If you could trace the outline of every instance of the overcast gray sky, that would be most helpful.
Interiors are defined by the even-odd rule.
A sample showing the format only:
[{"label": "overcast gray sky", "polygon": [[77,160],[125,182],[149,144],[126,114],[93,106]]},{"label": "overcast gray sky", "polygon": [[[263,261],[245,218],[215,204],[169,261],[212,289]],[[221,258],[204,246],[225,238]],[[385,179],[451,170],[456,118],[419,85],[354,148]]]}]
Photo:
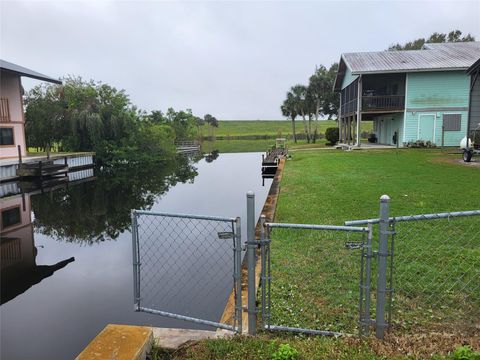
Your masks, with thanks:
[{"label": "overcast gray sky", "polygon": [[[289,87],[297,83],[306,83],[317,64],[329,65],[338,60],[341,52],[384,50],[391,44],[428,36],[433,32],[446,32],[457,28],[480,39],[480,1],[465,2],[453,1],[375,2],[371,1],[265,2],[186,2],[132,1],[112,2],[90,1],[78,2],[56,1],[0,2],[0,58],[55,77],[72,74],[104,82],[126,90],[134,104],[145,110],[191,108],[196,115],[210,113],[221,119],[281,119],[279,107]],[[33,81],[24,81],[26,89],[33,85]]]}]

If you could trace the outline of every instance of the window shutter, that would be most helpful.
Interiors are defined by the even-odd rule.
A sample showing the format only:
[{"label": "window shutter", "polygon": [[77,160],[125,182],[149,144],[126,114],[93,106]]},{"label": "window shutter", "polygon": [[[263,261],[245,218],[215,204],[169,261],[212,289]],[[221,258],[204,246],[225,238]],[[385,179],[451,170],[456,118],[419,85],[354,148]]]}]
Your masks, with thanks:
[{"label": "window shutter", "polygon": [[447,131],[460,131],[461,129],[461,114],[444,114],[443,117],[443,122],[444,130]]}]

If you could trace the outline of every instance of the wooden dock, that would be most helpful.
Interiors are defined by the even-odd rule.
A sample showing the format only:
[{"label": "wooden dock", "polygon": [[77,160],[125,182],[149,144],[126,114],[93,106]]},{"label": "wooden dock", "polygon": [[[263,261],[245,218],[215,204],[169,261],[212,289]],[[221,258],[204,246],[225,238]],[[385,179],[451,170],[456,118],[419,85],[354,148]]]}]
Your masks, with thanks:
[{"label": "wooden dock", "polygon": [[41,161],[29,163],[19,163],[16,173],[20,178],[37,178],[41,179],[51,177],[61,176],[65,176],[68,172],[69,168],[65,160],[65,164],[56,164],[51,160],[47,161]]},{"label": "wooden dock", "polygon": [[267,176],[274,176],[277,170],[280,160],[288,155],[288,150],[283,148],[276,148],[269,151],[264,155],[262,155],[262,175]]},{"label": "wooden dock", "polygon": [[177,149],[177,153],[189,153],[196,152],[200,151],[200,143],[197,141],[184,141],[180,142],[175,142],[175,145]]}]

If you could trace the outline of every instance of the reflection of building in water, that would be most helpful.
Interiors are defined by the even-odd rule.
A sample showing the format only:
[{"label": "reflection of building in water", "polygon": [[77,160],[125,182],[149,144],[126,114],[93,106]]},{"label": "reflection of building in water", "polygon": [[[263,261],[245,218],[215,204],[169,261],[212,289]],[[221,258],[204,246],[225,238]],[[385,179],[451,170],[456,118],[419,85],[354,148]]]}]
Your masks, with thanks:
[{"label": "reflection of building in water", "polygon": [[[36,265],[37,248],[35,246],[30,197],[33,193],[46,191],[44,187],[27,194],[21,194],[0,198],[0,221],[1,285],[1,304],[9,301],[28,290],[32,286],[39,283],[44,279],[54,274],[54,272],[64,267],[75,259],[73,257],[64,260],[52,265]],[[21,188],[17,185],[15,185],[16,190]]]}]

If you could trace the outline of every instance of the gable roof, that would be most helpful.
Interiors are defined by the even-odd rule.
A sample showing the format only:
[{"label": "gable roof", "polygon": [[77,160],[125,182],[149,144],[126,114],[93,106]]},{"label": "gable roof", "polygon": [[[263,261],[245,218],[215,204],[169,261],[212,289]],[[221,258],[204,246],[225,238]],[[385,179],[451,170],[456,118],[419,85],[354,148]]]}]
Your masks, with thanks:
[{"label": "gable roof", "polygon": [[425,44],[423,50],[406,50],[400,51],[396,50],[373,52],[368,52],[346,53],[342,54],[337,75],[335,82],[334,89],[338,91],[341,87],[346,67],[350,69],[353,75],[368,74],[416,72],[427,71],[442,71],[465,70],[469,68],[480,56],[480,42],[459,42],[457,43],[447,43]]},{"label": "gable roof", "polygon": [[59,84],[63,84],[60,80],[50,77],[29,69],[1,59],[0,60],[0,69],[6,71],[17,74],[18,75],[36,79],[49,82]]}]

